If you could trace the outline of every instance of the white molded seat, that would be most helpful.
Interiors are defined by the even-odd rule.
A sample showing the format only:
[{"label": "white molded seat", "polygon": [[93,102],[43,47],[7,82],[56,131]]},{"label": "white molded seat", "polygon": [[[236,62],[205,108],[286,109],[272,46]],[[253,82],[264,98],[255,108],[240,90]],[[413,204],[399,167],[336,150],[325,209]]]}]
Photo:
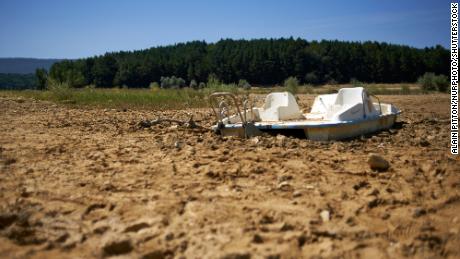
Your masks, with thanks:
[{"label": "white molded seat", "polygon": [[366,91],[361,87],[357,87],[353,88],[343,88],[338,91],[337,97],[334,103],[329,110],[327,117],[333,120],[344,121],[363,119],[367,117],[374,116],[378,114],[373,105]]},{"label": "white molded seat", "polygon": [[294,97],[291,93],[287,92],[275,92],[277,93],[272,93],[266,96],[265,102],[263,108],[259,108],[259,116],[261,121],[276,121],[289,120],[300,119],[304,118]]},{"label": "white molded seat", "polygon": [[366,91],[361,87],[357,87],[355,88],[343,88],[336,94],[321,95],[315,98],[311,113],[306,115],[306,119],[325,119],[335,121],[348,121],[361,119],[378,115],[379,114],[372,103]]}]

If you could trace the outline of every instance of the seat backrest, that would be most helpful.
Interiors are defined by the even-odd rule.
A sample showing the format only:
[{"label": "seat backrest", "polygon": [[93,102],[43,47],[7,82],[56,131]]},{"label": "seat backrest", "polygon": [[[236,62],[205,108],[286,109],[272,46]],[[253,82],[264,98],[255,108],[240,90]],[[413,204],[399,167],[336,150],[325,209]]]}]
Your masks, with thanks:
[{"label": "seat backrest", "polygon": [[327,113],[327,112],[332,105],[334,105],[335,102],[337,98],[337,94],[323,94],[325,95],[320,95],[316,97],[313,103],[310,113]]},{"label": "seat backrest", "polygon": [[272,121],[285,120],[300,118],[302,114],[294,96],[288,92],[275,92],[277,93],[272,93],[267,96],[264,103],[262,112],[260,110],[260,115],[262,120],[268,120]]},{"label": "seat backrest", "polygon": [[340,120],[344,120],[357,119],[361,117],[364,118],[376,116],[379,114],[374,107],[370,98],[368,94],[363,87],[357,87],[353,88],[344,88],[340,89],[337,95],[337,98],[334,105],[337,108],[333,111],[329,111],[330,118],[337,118]]},{"label": "seat backrest", "polygon": [[271,93],[266,96],[265,101],[263,108],[265,109],[269,109],[273,107],[288,106],[290,101],[293,102],[290,99],[291,96],[295,103],[295,101],[294,97],[287,92],[277,92],[275,93]]},{"label": "seat backrest", "polygon": [[335,102],[336,105],[354,105],[358,103],[363,103],[363,98],[368,95],[364,95],[364,88],[360,87],[356,87],[354,88],[343,88],[339,90]]}]

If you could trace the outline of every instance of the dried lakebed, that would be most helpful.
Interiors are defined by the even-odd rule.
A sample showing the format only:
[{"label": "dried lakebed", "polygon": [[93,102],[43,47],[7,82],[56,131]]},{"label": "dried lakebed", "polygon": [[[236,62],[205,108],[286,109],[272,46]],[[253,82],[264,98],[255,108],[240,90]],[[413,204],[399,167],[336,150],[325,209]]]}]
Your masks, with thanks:
[{"label": "dried lakebed", "polygon": [[[213,121],[212,113],[206,109],[163,111],[80,109],[25,99],[0,98],[1,121],[0,154],[0,258],[47,258],[51,257],[72,258],[104,257],[118,255],[134,258],[298,258],[342,256],[367,258],[413,256],[420,257],[460,257],[460,160],[449,154],[449,95],[422,95],[417,96],[381,96],[382,101],[393,103],[403,111],[397,128],[349,141],[318,142],[288,137],[264,136],[251,139],[222,138],[205,129],[191,129],[162,124],[140,129],[138,121],[163,117],[186,120],[191,112],[197,123],[207,128]],[[384,172],[373,172],[367,163],[368,153],[377,153],[390,163],[390,168]],[[300,106],[305,109],[313,102],[313,96],[300,96]]]}]

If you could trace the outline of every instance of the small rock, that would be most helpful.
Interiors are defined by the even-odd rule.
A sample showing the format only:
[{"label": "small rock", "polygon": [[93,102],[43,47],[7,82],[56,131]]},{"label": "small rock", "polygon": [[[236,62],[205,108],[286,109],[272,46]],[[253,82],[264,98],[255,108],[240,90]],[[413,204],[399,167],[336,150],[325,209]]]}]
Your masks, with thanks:
[{"label": "small rock", "polygon": [[125,254],[131,252],[133,249],[132,243],[130,239],[126,237],[112,236],[107,239],[107,240],[103,245],[103,251],[104,255],[110,256],[117,255]]},{"label": "small rock", "polygon": [[285,191],[289,190],[291,187],[291,185],[286,181],[282,181],[284,182],[279,183],[277,187],[279,189]]},{"label": "small rock", "polygon": [[320,216],[323,222],[328,222],[330,219],[330,212],[327,210],[323,210],[322,212],[321,210]]},{"label": "small rock", "polygon": [[313,190],[315,187],[312,185],[306,185],[305,188],[309,190]]},{"label": "small rock", "polygon": [[177,141],[174,143],[174,147],[178,149],[180,149],[183,145],[183,143],[179,141]]},{"label": "small rock", "polygon": [[372,170],[382,171],[386,171],[390,166],[389,162],[379,155],[374,153],[370,153],[372,154],[369,154],[368,161],[367,161],[369,165]]},{"label": "small rock", "polygon": [[256,137],[251,138],[250,141],[252,144],[257,145],[260,141],[259,137],[256,136]]}]

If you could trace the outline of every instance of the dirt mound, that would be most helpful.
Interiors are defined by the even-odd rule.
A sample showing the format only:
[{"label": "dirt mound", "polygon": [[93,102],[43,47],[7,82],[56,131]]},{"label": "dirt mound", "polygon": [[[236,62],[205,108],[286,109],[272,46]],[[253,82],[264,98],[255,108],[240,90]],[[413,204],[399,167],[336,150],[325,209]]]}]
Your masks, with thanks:
[{"label": "dirt mound", "polygon": [[[48,103],[29,100],[0,99],[1,120],[0,155],[0,257],[102,257],[116,255],[144,258],[252,258],[256,257],[287,258],[322,256],[398,257],[403,256],[435,257],[460,256],[459,216],[460,212],[460,159],[449,154],[449,95],[425,95],[420,96],[381,96],[382,101],[391,102],[403,110],[399,123],[391,130],[349,141],[316,142],[290,137],[263,136],[251,139],[222,138],[207,130],[213,121],[212,112],[204,109],[171,111],[143,111],[96,109],[72,109]],[[190,128],[162,123],[140,128],[139,121],[161,117],[187,121],[190,112],[196,123],[206,128]],[[390,167],[382,172],[371,170],[367,161],[370,153],[375,153],[389,161]],[[312,96],[301,96],[300,106],[306,108],[312,103]]]}]

